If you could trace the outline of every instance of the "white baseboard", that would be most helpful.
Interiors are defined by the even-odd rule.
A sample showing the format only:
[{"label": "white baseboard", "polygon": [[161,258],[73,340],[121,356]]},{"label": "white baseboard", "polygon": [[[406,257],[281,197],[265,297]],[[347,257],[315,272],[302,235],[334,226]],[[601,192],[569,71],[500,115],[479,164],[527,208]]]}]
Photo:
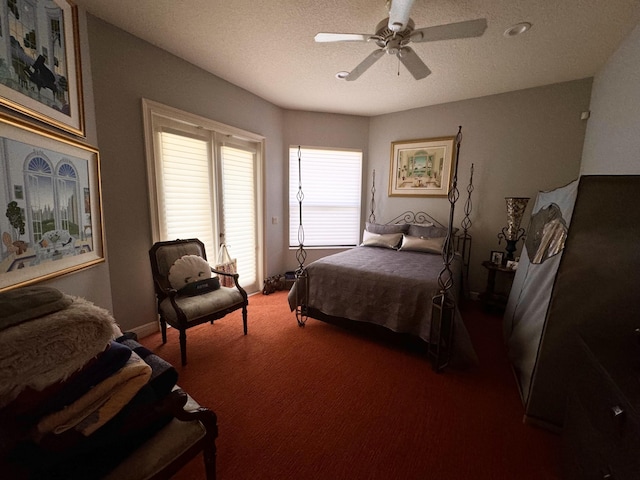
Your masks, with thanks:
[{"label": "white baseboard", "polygon": [[160,330],[158,322],[149,322],[149,323],[136,327],[128,331],[134,332],[139,338],[143,338],[147,336],[157,332]]}]

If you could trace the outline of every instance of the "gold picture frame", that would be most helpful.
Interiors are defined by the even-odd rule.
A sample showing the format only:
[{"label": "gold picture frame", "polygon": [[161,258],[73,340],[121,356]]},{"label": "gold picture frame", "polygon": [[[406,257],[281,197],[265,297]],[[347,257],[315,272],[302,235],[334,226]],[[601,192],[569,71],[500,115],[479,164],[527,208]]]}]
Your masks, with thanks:
[{"label": "gold picture frame", "polygon": [[389,179],[389,196],[425,197],[430,196],[447,196],[452,181],[454,157],[453,153],[455,136],[438,138],[409,140],[392,142]]},{"label": "gold picture frame", "polygon": [[79,41],[77,7],[67,0],[9,0],[0,11],[0,37],[5,48],[0,48],[0,104],[20,113],[57,128],[81,137],[85,137],[85,126]]},{"label": "gold picture frame", "polygon": [[104,242],[102,218],[99,150],[62,135],[26,123],[3,114],[0,118],[0,171],[7,181],[0,183],[0,229],[2,240],[0,247],[0,292],[24,286],[95,265],[104,261]]}]

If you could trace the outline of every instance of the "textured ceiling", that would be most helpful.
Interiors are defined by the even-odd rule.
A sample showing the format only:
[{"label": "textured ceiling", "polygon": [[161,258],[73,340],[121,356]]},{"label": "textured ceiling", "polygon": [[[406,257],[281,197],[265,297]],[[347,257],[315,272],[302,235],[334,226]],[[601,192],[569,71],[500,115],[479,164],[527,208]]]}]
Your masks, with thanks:
[{"label": "textured ceiling", "polygon": [[[350,71],[377,47],[371,43],[314,43],[314,35],[319,32],[375,33],[375,26],[389,14],[383,0],[73,0],[91,14],[188,61],[283,108],[370,116],[578,79],[593,76],[640,19],[640,0],[415,0],[411,16],[418,28],[481,18],[488,19],[488,28],[482,37],[410,45],[433,72],[427,78],[416,81],[394,56],[385,56],[355,81],[337,80],[334,75],[339,71]],[[524,21],[533,23],[531,30],[519,36],[508,38],[502,34],[509,26]]]}]

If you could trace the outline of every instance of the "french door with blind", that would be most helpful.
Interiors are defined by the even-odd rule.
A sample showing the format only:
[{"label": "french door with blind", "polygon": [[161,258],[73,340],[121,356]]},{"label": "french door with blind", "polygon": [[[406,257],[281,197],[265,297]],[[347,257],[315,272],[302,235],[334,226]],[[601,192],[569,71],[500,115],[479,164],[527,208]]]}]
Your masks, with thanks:
[{"label": "french door with blind", "polygon": [[147,100],[143,100],[153,236],[153,241],[193,238],[199,238],[205,245],[209,262],[214,265],[218,257],[220,244],[225,243],[232,257],[237,259],[240,284],[249,292],[259,291],[263,263],[261,243],[262,233],[261,177],[262,137],[179,111]]}]

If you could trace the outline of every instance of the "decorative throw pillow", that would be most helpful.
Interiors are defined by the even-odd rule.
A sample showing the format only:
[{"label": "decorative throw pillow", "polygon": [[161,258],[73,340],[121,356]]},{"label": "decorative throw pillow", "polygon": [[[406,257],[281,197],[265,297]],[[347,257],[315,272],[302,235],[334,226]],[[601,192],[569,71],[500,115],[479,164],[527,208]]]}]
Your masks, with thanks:
[{"label": "decorative throw pillow", "polygon": [[194,255],[183,255],[180,259],[176,260],[169,270],[168,279],[172,287],[177,290],[180,290],[188,284],[211,278],[211,268],[208,262],[200,256]]},{"label": "decorative throw pillow", "polygon": [[366,230],[371,233],[380,234],[388,234],[407,233],[410,224],[390,224],[386,225],[366,222]]},{"label": "decorative throw pillow", "polygon": [[409,224],[412,225],[423,227],[430,227],[435,225],[431,222],[423,222],[417,223],[419,222],[414,222]]},{"label": "decorative throw pillow", "polygon": [[363,235],[363,239],[362,246],[371,246],[388,248],[393,249],[397,249],[403,235],[402,233],[396,233],[380,234],[374,233],[364,230]]},{"label": "decorative throw pillow", "polygon": [[[407,234],[413,237],[435,238],[442,237],[446,237],[447,233],[447,228],[434,226],[435,225],[428,226],[413,224],[409,226]],[[452,230],[452,234],[455,234],[459,229],[454,227]]]},{"label": "decorative throw pillow", "polygon": [[437,237],[433,238],[417,237],[403,235],[402,244],[399,250],[402,251],[414,251],[432,253],[438,254],[442,253],[445,237]]}]

